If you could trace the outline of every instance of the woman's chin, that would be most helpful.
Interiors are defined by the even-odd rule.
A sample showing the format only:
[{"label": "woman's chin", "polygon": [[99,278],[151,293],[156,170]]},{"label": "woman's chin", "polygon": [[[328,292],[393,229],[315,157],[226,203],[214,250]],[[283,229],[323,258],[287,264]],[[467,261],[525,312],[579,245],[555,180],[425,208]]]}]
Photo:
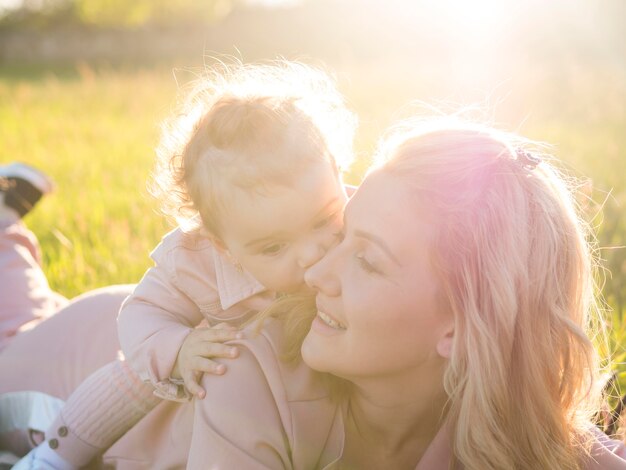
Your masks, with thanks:
[{"label": "woman's chin", "polygon": [[328,347],[323,347],[325,346],[314,331],[310,331],[306,337],[302,345],[301,350],[303,361],[312,369],[321,372],[328,372],[332,373],[333,369],[333,365],[330,360],[332,356],[331,352]]}]

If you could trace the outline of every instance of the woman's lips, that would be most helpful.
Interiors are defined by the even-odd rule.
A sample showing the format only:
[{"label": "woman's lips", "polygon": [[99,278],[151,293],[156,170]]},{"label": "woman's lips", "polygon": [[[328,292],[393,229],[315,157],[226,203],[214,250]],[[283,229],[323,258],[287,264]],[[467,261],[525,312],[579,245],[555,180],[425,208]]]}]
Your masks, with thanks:
[{"label": "woman's lips", "polygon": [[344,330],[346,329],[345,325],[344,325],[333,317],[326,313],[318,309],[318,318],[326,325],[334,329],[339,330]]}]

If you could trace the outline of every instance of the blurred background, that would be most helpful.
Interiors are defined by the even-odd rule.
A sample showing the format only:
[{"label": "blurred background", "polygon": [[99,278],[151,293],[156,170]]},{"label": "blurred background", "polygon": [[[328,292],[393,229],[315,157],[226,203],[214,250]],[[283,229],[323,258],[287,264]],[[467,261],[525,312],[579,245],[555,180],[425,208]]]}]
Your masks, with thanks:
[{"label": "blurred background", "polygon": [[145,189],[158,136],[158,123],[171,111],[179,86],[198,75],[205,66],[228,55],[247,62],[285,57],[324,67],[334,75],[351,108],[361,117],[355,145],[360,159],[347,180],[358,184],[380,133],[396,119],[409,113],[416,99],[448,112],[473,106],[478,117],[536,140],[549,142],[569,173],[582,179],[591,201],[584,202],[590,222],[598,229],[599,255],[606,269],[599,280],[611,309],[612,341],[618,363],[625,359],[620,345],[626,344],[626,219],[623,215],[626,203],[626,2],[619,0],[311,0],[0,0],[0,163],[19,160],[38,166],[54,178],[59,188],[26,220],[41,239],[46,271],[53,287],[68,297],[102,285],[137,281],[150,263],[148,254],[168,228]]}]

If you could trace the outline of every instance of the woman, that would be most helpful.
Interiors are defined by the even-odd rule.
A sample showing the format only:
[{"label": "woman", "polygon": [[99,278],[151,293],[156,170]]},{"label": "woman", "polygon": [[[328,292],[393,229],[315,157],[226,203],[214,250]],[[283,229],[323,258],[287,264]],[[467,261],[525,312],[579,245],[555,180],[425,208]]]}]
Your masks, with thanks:
[{"label": "woman", "polygon": [[[443,124],[428,127],[411,122],[388,139],[382,153],[386,160],[370,174],[347,206],[342,241],[306,274],[307,281],[317,292],[316,309],[286,305],[281,311],[289,314],[267,321],[260,335],[241,342],[241,357],[230,364],[226,379],[207,376],[202,381],[209,399],[196,402],[189,468],[273,468],[564,469],[626,469],[626,451],[621,444],[607,439],[591,425],[591,417],[599,405],[598,360],[588,336],[594,310],[593,262],[584,223],[577,216],[573,197],[555,168],[524,149],[525,142],[491,129]],[[299,361],[297,333],[308,326]]]}]

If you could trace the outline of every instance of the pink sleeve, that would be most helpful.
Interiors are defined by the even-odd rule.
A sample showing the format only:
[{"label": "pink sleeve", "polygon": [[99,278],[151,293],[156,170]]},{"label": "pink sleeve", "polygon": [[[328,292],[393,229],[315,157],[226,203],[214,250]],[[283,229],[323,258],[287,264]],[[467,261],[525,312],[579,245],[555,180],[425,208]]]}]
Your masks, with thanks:
[{"label": "pink sleeve", "polygon": [[162,398],[179,399],[178,383],[171,383],[170,376],[175,364],[179,350],[185,338],[203,318],[198,306],[175,285],[174,259],[176,252],[161,244],[152,254],[156,266],[149,269],[134,291],[122,306],[118,319],[118,329],[121,348],[128,362],[144,381],[151,381],[163,394]]},{"label": "pink sleeve", "polygon": [[[194,421],[192,439],[187,468],[203,468],[208,466],[215,470],[239,468],[246,469],[285,469],[292,468],[286,434],[279,411],[284,408],[272,392],[264,371],[276,359],[260,357],[244,346],[239,345],[240,358],[228,362],[228,369],[225,375],[220,377],[207,374],[203,377],[202,385],[207,392],[207,397],[203,400],[194,399]],[[265,362],[264,368],[260,365],[259,360]]]}]

